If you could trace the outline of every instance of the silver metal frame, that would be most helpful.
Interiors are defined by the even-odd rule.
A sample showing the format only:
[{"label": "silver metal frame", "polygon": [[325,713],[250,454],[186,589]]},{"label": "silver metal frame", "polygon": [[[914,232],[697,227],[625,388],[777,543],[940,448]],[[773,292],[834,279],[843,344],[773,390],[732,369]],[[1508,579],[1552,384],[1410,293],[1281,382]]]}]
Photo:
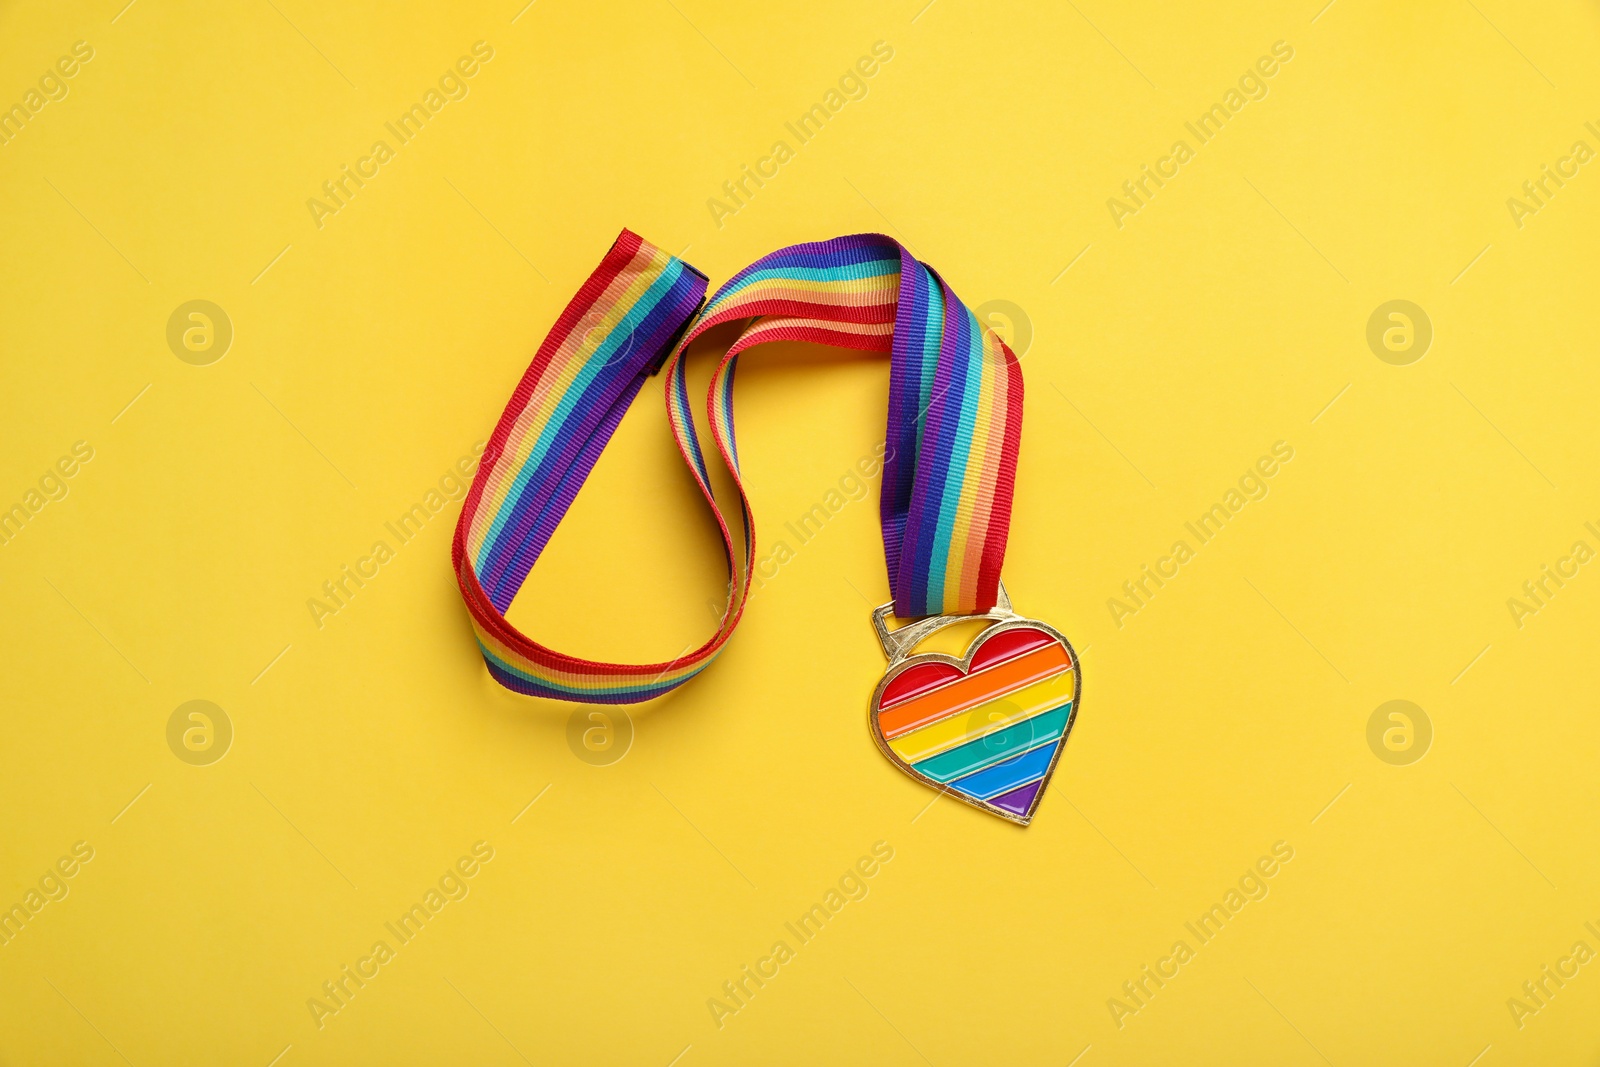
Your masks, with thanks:
[{"label": "silver metal frame", "polygon": [[[1067,649],[1075,675],[1072,705],[1064,732],[1043,778],[1047,785],[1064,751],[1077,715],[1082,689],[1081,660],[1066,637],[1048,624],[1016,614],[1002,583],[992,611],[973,615],[942,615],[917,620],[891,631],[886,624],[893,611],[892,602],[872,611],[873,628],[890,663],[872,695],[868,711],[868,731],[884,756],[914,780],[979,809],[1022,826],[1029,825],[1046,791],[1042,786],[1026,813],[1017,815],[958,792],[915,771],[890,748],[878,725],[881,698],[890,681],[911,667],[927,663],[944,663],[967,673],[978,648],[991,637],[1010,629],[1033,628],[1049,633]],[[969,645],[963,658],[937,652],[914,653],[910,650],[933,633],[948,626],[975,620],[992,620],[994,624],[981,631]]]}]

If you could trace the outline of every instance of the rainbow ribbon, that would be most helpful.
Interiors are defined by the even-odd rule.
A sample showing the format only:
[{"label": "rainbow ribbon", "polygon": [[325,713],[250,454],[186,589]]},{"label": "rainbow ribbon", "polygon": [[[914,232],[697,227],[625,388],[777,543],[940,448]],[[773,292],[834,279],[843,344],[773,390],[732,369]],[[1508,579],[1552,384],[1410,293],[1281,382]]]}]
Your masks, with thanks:
[{"label": "rainbow ribbon", "polygon": [[[625,229],[542,342],[491,436],[455,530],[452,561],[488,670],[501,685],[520,693],[597,704],[640,702],[661,696],[708,667],[736,628],[748,599],[756,557],[753,519],[740,472],[733,420],[733,382],[739,354],[769,340],[803,341],[891,355],[890,395],[879,515],[896,615],[977,614],[994,606],[1007,539],[1022,418],[1023,384],[1017,359],[933,270],[886,235],[864,234],[782,248],[740,271],[701,306],[709,281],[692,267]],[[720,528],[730,577],[728,605],[718,630],[698,649],[662,663],[632,665],[586,661],[542,646],[510,626],[504,615],[645,380],[665,364],[667,409],[675,439]],[[737,490],[742,537],[737,544],[711,480],[688,398],[684,351],[712,327],[738,320],[745,326],[712,375],[707,404],[710,433]]]}]

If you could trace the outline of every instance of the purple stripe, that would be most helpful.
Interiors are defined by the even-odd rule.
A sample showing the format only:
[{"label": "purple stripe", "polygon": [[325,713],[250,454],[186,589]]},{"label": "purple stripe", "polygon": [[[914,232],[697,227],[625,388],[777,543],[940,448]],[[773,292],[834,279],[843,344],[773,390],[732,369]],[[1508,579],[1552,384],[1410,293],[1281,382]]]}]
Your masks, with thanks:
[{"label": "purple stripe", "polygon": [[570,701],[576,700],[590,704],[619,704],[640,703],[657,697],[697,675],[691,674],[676,682],[623,693],[597,693],[593,691],[584,691],[580,697],[567,689],[557,688],[534,681],[509,671],[486,655],[484,661],[487,669],[493,678],[503,686],[518,693],[552,699]]},{"label": "purple stripe", "polygon": [[682,430],[687,446],[687,451],[693,460],[702,482],[706,487],[710,487],[709,473],[705,461],[695,425],[686,386],[686,360],[680,359],[673,370],[670,385],[677,399],[677,407],[682,412],[683,424]]},{"label": "purple stripe", "polygon": [[918,451],[919,404],[922,374],[924,325],[929,314],[928,271],[905,250],[901,248],[902,266],[892,346],[890,391],[886,435],[887,449],[880,495],[880,517],[886,562],[898,614],[903,616],[910,603],[910,589],[902,577],[901,559],[907,515],[919,460]]},{"label": "purple stripe", "polygon": [[[532,428],[530,435],[536,439],[549,433],[549,446],[535,465],[529,462],[509,475],[514,483],[525,478],[500,509],[508,519],[485,547],[479,563],[479,579],[495,603],[513,594],[520,583],[507,577],[554,490],[586,444],[597,425],[604,421],[615,401],[637,376],[648,355],[636,332],[621,355],[602,367],[574,395],[575,386],[570,384],[557,405],[573,400],[558,423]],[[668,294],[664,294],[654,310],[660,310]],[[552,367],[548,373],[556,373],[560,368]]]},{"label": "purple stripe", "polygon": [[[736,355],[728,364],[725,375],[725,383],[722,390],[721,403],[727,428],[726,441],[734,462],[735,473],[738,473],[739,459],[734,424],[733,390],[735,373],[741,358]],[[753,567],[755,555],[755,538],[753,534],[753,517],[747,502],[741,495],[741,517],[747,569]]]},{"label": "purple stripe", "polygon": [[736,356],[728,362],[721,391],[720,403],[726,428],[726,444],[733,459],[736,472],[738,467],[738,451],[735,430],[733,402],[732,403],[735,373],[739,364],[739,357]]},{"label": "purple stripe", "polygon": [[575,497],[660,352],[698,306],[704,280],[685,269],[636,328],[631,349],[595,375],[571,409],[553,444],[512,505],[512,518],[490,548],[479,577],[496,608],[504,613]]},{"label": "purple stripe", "polygon": [[[713,303],[757,272],[795,268],[828,269],[900,257],[900,278],[891,353],[891,380],[879,517],[897,615],[915,618],[942,609],[943,589],[929,586],[942,506],[952,457],[973,445],[962,437],[960,418],[966,391],[973,386],[972,314],[943,280],[896,242],[879,234],[860,234],[783,248],[754,262],[717,290]],[[507,608],[583,484],[642,383],[643,373],[699,300],[695,276],[685,273],[660,299],[637,331],[644,340],[595,376],[576,399],[550,448],[509,508],[512,517],[486,553],[480,577],[500,611]],[[680,431],[694,464],[708,485],[709,478],[687,393],[686,375],[680,365],[669,383],[684,418]],[[730,365],[728,388],[721,398],[729,430],[728,448],[738,462],[733,430]],[[922,385],[929,362],[933,363],[933,384],[926,411],[920,410]],[[941,323],[932,323],[933,285],[939,285],[945,307]],[[938,329],[937,352],[927,351],[928,328]],[[754,546],[746,536],[746,555],[753,557]]]},{"label": "purple stripe", "polygon": [[945,301],[945,315],[939,360],[925,418],[914,486],[908,514],[901,566],[903,580],[910,586],[911,615],[922,616],[942,610],[942,603],[931,603],[935,591],[928,588],[932,554],[937,538],[939,512],[954,450],[959,447],[970,447],[970,443],[957,440],[971,357],[970,313],[951,289],[939,278]]},{"label": "purple stripe", "polygon": [[784,248],[763,257],[740,271],[716,291],[711,299],[713,303],[754,273],[763,270],[784,267],[826,268],[889,259],[898,251],[904,263],[906,255],[897,242],[883,235],[867,233],[837,238],[826,241],[804,243]]},{"label": "purple stripe", "polygon": [[[494,603],[504,611],[548,538],[535,532],[554,504],[558,521],[572,501],[556,499],[557,490],[577,463],[579,479],[572,489],[574,494],[596,461],[599,452],[589,447],[597,427],[608,426],[600,442],[601,448],[620,419],[617,404],[631,399],[642,382],[661,316],[671,308],[672,293],[664,294],[641,325],[628,352],[595,375],[577,398],[551,441],[551,445],[510,506],[510,519],[487,550],[480,578]],[[585,452],[594,452],[584,462]]]},{"label": "purple stripe", "polygon": [[[500,580],[488,590],[491,601],[502,614],[506,611],[575,498],[631,403],[644,384],[645,376],[635,374],[606,411],[603,419],[582,442],[524,534],[522,542],[506,560]],[[574,440],[567,443],[566,451],[571,451]]]},{"label": "purple stripe", "polygon": [[989,804],[1020,816],[1025,815],[1031,806],[1035,797],[1044,784],[1044,778],[989,800]]}]

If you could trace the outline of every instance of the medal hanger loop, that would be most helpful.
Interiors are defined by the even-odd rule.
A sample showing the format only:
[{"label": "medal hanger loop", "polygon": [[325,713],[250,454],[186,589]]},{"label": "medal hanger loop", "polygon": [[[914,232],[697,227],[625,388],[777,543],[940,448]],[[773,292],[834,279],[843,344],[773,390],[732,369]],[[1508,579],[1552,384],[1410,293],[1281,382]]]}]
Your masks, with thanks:
[{"label": "medal hanger loop", "polygon": [[893,613],[893,601],[874,609],[872,615],[873,626],[885,654],[891,665],[903,658],[918,644],[933,633],[953,624],[975,620],[1009,621],[1022,618],[1013,609],[1003,582],[997,584],[996,604],[987,612],[965,615],[960,614],[932,616],[917,620],[893,630],[888,629],[887,620]]}]

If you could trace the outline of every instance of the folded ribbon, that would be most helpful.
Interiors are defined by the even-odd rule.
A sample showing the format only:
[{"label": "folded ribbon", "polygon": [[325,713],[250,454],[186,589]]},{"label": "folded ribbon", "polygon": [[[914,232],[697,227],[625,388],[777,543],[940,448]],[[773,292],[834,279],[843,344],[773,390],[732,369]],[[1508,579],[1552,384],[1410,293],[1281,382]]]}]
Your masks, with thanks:
[{"label": "folded ribbon", "polygon": [[[756,556],[754,525],[739,466],[731,396],[739,354],[768,341],[801,341],[890,354],[892,372],[879,514],[896,616],[984,613],[995,604],[1009,525],[1022,414],[1023,386],[1018,360],[933,271],[888,236],[865,234],[791,246],[764,257],[735,275],[701,307],[708,279],[692,267],[625,229],[543,341],[494,430],[457,524],[452,549],[454,569],[489,671],[499,683],[519,693],[599,704],[641,702],[664,694],[709,666],[737,625],[748,598]],[[631,665],[586,661],[542,646],[508,624],[505,613],[643,383],[665,363],[667,408],[675,439],[719,526],[729,569],[729,601],[718,630],[698,649],[662,663]],[[712,485],[688,398],[684,353],[689,344],[711,327],[737,321],[745,324],[712,376],[707,403],[710,432],[738,493],[743,547],[741,553]]]}]

